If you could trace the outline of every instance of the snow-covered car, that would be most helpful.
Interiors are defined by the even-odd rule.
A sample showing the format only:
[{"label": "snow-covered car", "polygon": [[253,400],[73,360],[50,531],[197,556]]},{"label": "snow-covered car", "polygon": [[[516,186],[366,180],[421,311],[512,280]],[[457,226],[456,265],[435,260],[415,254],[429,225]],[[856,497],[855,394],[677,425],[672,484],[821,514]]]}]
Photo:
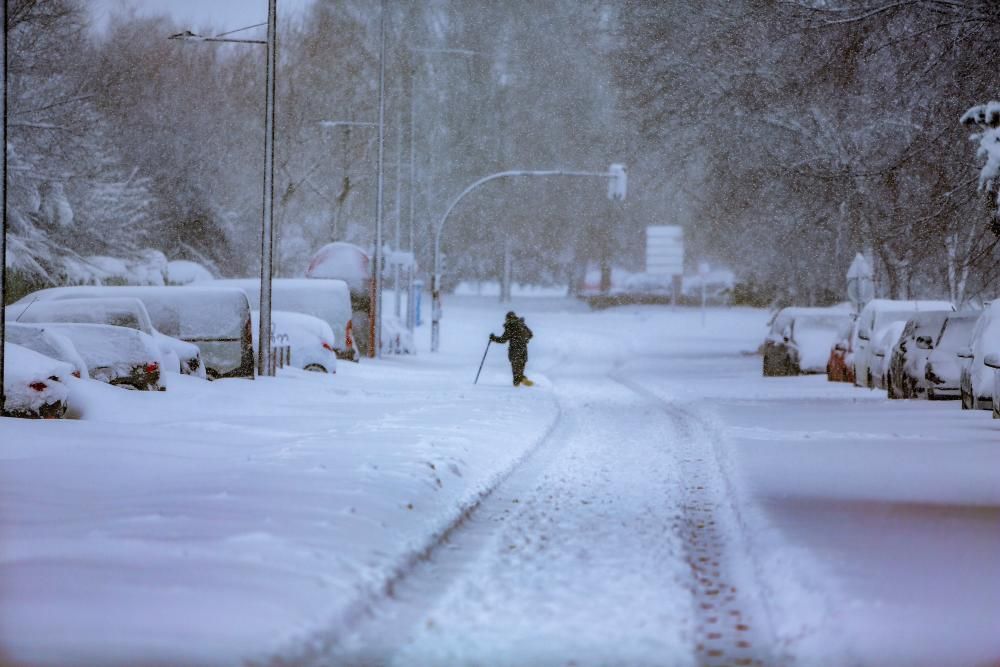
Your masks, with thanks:
[{"label": "snow-covered car", "polygon": [[908,320],[899,339],[893,347],[885,374],[888,397],[894,399],[924,397],[927,387],[925,372],[926,360],[933,348],[934,342],[938,337],[947,318],[951,313],[947,311],[928,311],[917,313]]},{"label": "snow-covered car", "polygon": [[907,321],[898,320],[888,324],[877,331],[873,338],[875,342],[870,348],[872,352],[869,371],[873,379],[871,388],[886,389],[886,377],[893,347],[899,341]]},{"label": "snow-covered car", "polygon": [[[290,346],[290,360],[288,365],[306,370],[332,374],[336,372],[337,357],[334,344],[335,337],[328,323],[316,317],[302,313],[272,310],[272,335],[283,343]],[[257,349],[257,334],[259,330],[259,311],[252,311],[254,340],[254,348]]]},{"label": "snow-covered car", "polygon": [[967,346],[959,350],[958,355],[963,361],[960,373],[959,385],[962,409],[991,409],[994,377],[993,370],[985,365],[985,355],[1000,350],[1000,301],[994,301],[982,312],[973,329]]},{"label": "snow-covered car", "polygon": [[789,368],[789,374],[816,374],[826,372],[830,348],[850,331],[851,318],[849,313],[823,310],[818,312],[812,311],[799,313],[794,316],[788,328],[788,335],[786,343]]},{"label": "snow-covered car", "polygon": [[961,372],[963,364],[957,353],[969,347],[973,331],[982,311],[965,311],[950,314],[946,319],[925,364],[924,375],[927,385],[927,399],[952,399],[960,397]]},{"label": "snow-covered car", "polygon": [[854,338],[854,331],[857,325],[856,317],[852,316],[852,320],[845,336],[834,343],[830,350],[827,365],[827,381],[853,383],[853,350],[850,343]]},{"label": "snow-covered car", "polygon": [[[799,373],[799,360],[801,356],[797,343],[793,342],[793,322],[798,318],[821,318],[823,322],[828,316],[840,322],[844,318],[849,326],[849,311],[839,306],[832,307],[787,307],[778,311],[769,323],[769,330],[763,345],[763,376],[795,375]],[[810,356],[814,353],[814,339],[819,340],[827,337],[824,331],[829,328],[821,325],[819,336],[813,336],[817,329],[806,327],[803,332],[808,340],[806,354]],[[823,362],[815,372],[822,372],[833,340],[831,339],[822,352]],[[813,366],[811,357],[807,364]]]},{"label": "snow-covered car", "polygon": [[136,329],[153,337],[160,349],[164,368],[204,378],[206,374],[198,346],[161,333],[154,326],[143,302],[135,297],[96,297],[91,298],[44,300],[31,300],[8,307],[8,318],[20,322],[44,323],[49,322],[106,324]]},{"label": "snow-covered car", "polygon": [[68,364],[73,367],[72,375],[78,378],[89,377],[89,371],[85,363],[69,339],[62,335],[50,330],[43,325],[35,324],[26,324],[15,322],[6,322],[5,335],[7,341],[27,348],[45,356]]},{"label": "snow-covered car", "polygon": [[[334,343],[338,358],[358,362],[360,355],[354,337],[350,293],[344,280],[315,278],[299,279],[272,279],[272,309],[307,314],[327,322],[338,338]],[[206,284],[238,288],[245,292],[253,310],[259,310],[260,279],[221,279]]]},{"label": "snow-covered car", "polygon": [[4,400],[2,415],[9,417],[34,418],[61,418],[65,412],[68,388],[64,383],[66,378],[72,374],[74,368],[68,364],[48,357],[25,347],[9,342],[4,342],[4,379],[3,384]]},{"label": "snow-covered car", "polygon": [[[334,279],[344,281],[349,290],[353,327],[351,348],[359,349],[359,355],[368,353],[370,299],[372,274],[370,257],[363,249],[356,245],[340,241],[323,245],[312,257],[304,275],[309,279]],[[281,307],[286,310],[296,310],[291,308]],[[335,333],[341,330],[334,326]]]},{"label": "snow-covered car", "polygon": [[852,346],[854,353],[854,363],[855,385],[870,388],[874,387],[875,378],[870,368],[874,354],[873,348],[877,340],[874,336],[892,322],[907,320],[918,312],[929,311],[953,311],[954,307],[950,302],[937,300],[913,300],[905,301],[882,299],[873,299],[862,310],[858,317],[858,325],[855,331]]},{"label": "snow-covered car", "polygon": [[200,349],[200,359],[208,378],[231,377],[254,377],[255,366],[252,346],[249,302],[243,290],[206,283],[197,283],[191,286],[93,286],[87,285],[50,288],[37,291],[21,299],[16,305],[25,304],[33,300],[57,300],[87,298],[134,297],[143,303],[156,330],[164,335],[193,344]]},{"label": "snow-covered car", "polygon": [[100,324],[70,323],[47,323],[46,328],[69,339],[86,364],[92,379],[127,388],[141,390],[162,390],[161,379],[161,357],[158,346],[152,337],[136,329]]}]

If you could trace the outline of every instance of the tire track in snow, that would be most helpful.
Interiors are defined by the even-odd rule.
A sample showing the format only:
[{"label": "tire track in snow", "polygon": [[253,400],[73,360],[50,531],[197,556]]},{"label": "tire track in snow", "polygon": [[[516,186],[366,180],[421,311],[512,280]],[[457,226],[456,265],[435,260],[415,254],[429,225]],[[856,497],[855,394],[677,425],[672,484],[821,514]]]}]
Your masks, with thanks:
[{"label": "tire track in snow", "polygon": [[314,650],[296,659],[273,663],[284,665],[567,665],[698,665],[693,652],[692,602],[684,583],[687,572],[678,528],[681,481],[674,456],[663,444],[665,421],[654,404],[635,400],[634,392],[609,380],[604,372],[588,369],[583,373],[565,373],[559,394],[561,418],[550,437],[533,450],[447,538],[436,542],[425,558],[396,581],[389,594],[372,606],[366,619],[347,631],[340,627]]},{"label": "tire track in snow", "polygon": [[398,589],[409,584],[432,559],[445,550],[500,486],[539,454],[563,421],[563,413],[559,402],[555,400],[556,414],[552,422],[534,444],[511,463],[509,467],[495,476],[487,487],[479,492],[471,501],[459,508],[459,512],[453,521],[439,532],[435,533],[424,547],[410,553],[388,578],[376,585],[365,587],[354,602],[350,604],[338,618],[332,619],[329,629],[311,635],[293,647],[283,650],[262,661],[252,660],[247,663],[247,667],[324,667],[328,665],[370,667],[384,663],[367,655],[359,660],[357,648],[358,637],[370,638],[364,632],[383,607],[394,600]]},{"label": "tire track in snow", "polygon": [[717,453],[712,430],[696,415],[657,395],[616,370],[611,375],[612,379],[658,407],[675,423],[680,438],[675,444],[679,466],[683,474],[685,497],[682,515],[675,527],[683,537],[686,561],[691,573],[690,587],[696,603],[698,664],[702,667],[769,666],[785,664],[774,650],[775,638],[766,610],[760,603],[760,595],[746,561],[749,557],[741,543],[739,522],[734,517],[731,497]]}]

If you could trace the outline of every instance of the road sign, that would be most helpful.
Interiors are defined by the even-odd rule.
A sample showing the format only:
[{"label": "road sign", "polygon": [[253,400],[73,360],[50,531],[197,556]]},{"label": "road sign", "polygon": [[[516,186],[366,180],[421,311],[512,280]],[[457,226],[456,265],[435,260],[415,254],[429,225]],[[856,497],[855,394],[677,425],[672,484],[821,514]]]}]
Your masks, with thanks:
[{"label": "road sign", "polygon": [[860,309],[874,298],[874,281],[872,269],[865,258],[861,253],[857,253],[847,273],[847,292],[848,298],[856,308]]},{"label": "road sign", "polygon": [[683,275],[684,253],[683,228],[679,226],[646,226],[646,273],[658,275]]}]

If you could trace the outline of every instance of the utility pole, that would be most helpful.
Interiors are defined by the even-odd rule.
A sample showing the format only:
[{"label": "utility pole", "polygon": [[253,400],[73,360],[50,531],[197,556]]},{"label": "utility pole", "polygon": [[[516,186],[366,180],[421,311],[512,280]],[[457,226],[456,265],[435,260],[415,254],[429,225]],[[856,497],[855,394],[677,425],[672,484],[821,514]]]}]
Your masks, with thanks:
[{"label": "utility pole", "polygon": [[[416,83],[415,58],[411,49],[407,52],[409,60],[410,86],[409,95],[410,99],[409,120],[409,168],[408,191],[408,243],[409,251],[414,258],[416,256],[414,240],[414,208],[416,183],[415,178],[415,141],[416,137],[415,118]],[[407,307],[406,326],[409,331],[414,331],[416,324],[416,302],[414,290],[414,268],[412,264],[407,268]]]},{"label": "utility pole", "polygon": [[401,167],[403,156],[403,135],[402,114],[401,110],[397,110],[397,145],[395,187],[395,232],[394,249],[397,254],[393,266],[394,312],[395,318],[400,318],[402,305],[401,276],[401,271],[398,254],[402,247],[401,228]]},{"label": "utility pole", "polygon": [[7,154],[7,137],[8,115],[7,94],[8,84],[7,79],[8,65],[7,0],[3,0],[2,25],[3,29],[2,44],[2,86],[2,131],[0,135],[0,146],[3,150],[2,165],[2,183],[0,183],[0,200],[2,200],[2,220],[0,220],[0,414],[5,404],[4,382],[5,376],[5,362],[4,347],[6,322],[5,311],[7,293],[6,274],[7,220],[8,203],[7,198],[7,173],[8,169]]},{"label": "utility pole", "polygon": [[373,259],[373,293],[371,303],[369,350],[369,357],[381,357],[381,316],[382,300],[383,228],[384,168],[384,116],[385,48],[386,0],[381,1],[380,20],[378,130],[378,139],[376,217],[375,245]]},{"label": "utility pole", "polygon": [[272,286],[272,264],[274,245],[273,215],[274,179],[275,104],[276,50],[276,0],[269,0],[268,8],[266,59],[266,108],[265,131],[265,158],[262,217],[261,252],[261,274],[259,331],[258,346],[258,371],[261,376],[271,376],[275,374],[270,353],[271,338]]}]

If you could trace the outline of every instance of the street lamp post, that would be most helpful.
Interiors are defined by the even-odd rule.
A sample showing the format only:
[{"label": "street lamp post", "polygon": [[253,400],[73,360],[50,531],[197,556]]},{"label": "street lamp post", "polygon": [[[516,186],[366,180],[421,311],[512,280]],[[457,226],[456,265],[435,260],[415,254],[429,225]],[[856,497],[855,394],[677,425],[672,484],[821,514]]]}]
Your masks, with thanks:
[{"label": "street lamp post", "polygon": [[257,44],[266,45],[265,114],[264,172],[262,201],[260,313],[257,366],[259,375],[272,377],[275,373],[270,354],[271,329],[272,263],[274,246],[273,217],[274,183],[275,100],[276,82],[276,4],[277,0],[268,0],[267,41],[224,37],[224,35],[259,26],[260,24],[210,37],[204,37],[189,31],[173,35],[169,39],[188,41]]},{"label": "street lamp post", "polygon": [[376,219],[376,226],[373,268],[374,272],[372,302],[370,322],[369,357],[381,357],[381,329],[383,240],[384,152],[384,113],[385,93],[384,89],[385,73],[385,59],[386,0],[381,0],[380,23],[378,118],[378,137]]},{"label": "street lamp post", "polygon": [[7,76],[8,68],[7,47],[8,43],[7,16],[7,2],[4,0],[1,17],[3,30],[2,43],[2,72],[0,76],[1,97],[2,130],[0,134],[0,147],[3,151],[2,162],[2,182],[0,182],[0,200],[2,200],[2,219],[0,219],[0,414],[5,404],[4,382],[5,378],[5,364],[4,345],[6,329],[5,311],[7,290],[6,277],[7,215],[7,132],[8,119],[7,98]]},{"label": "street lamp post", "polygon": [[[415,209],[414,198],[416,182],[415,151],[416,127],[415,123],[416,111],[416,68],[412,60],[410,66],[410,98],[409,121],[410,130],[409,147],[408,228],[409,251],[412,255],[416,254],[414,239],[414,213]],[[408,273],[407,328],[412,332],[416,325],[417,316],[414,295],[414,270],[412,263]],[[412,54],[446,54],[468,56],[470,57],[480,55],[480,52],[467,49],[456,48],[411,47],[408,51]],[[432,279],[432,295],[435,290]]]},{"label": "street lamp post", "polygon": [[468,186],[450,203],[434,230],[432,289],[432,313],[431,352],[439,351],[440,339],[441,299],[440,294],[441,272],[441,237],[444,226],[452,211],[463,198],[481,185],[494,180],[511,177],[542,177],[559,176],[582,177],[600,177],[609,179],[608,196],[612,201],[623,201],[626,195],[627,179],[625,167],[620,164],[612,164],[608,171],[600,172],[557,169],[541,170],[508,170],[492,174],[479,179]]}]

